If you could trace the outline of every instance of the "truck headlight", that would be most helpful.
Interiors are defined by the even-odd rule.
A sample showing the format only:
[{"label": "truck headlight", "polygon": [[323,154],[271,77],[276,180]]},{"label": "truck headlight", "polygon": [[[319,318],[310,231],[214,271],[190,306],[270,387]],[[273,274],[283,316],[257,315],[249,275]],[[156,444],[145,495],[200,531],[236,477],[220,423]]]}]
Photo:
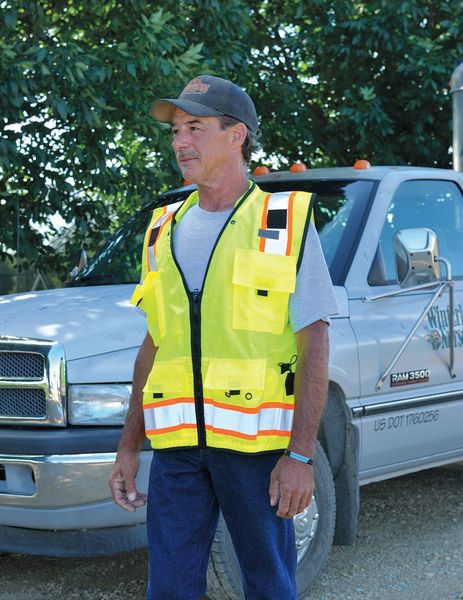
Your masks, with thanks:
[{"label": "truck headlight", "polygon": [[128,408],[132,385],[128,384],[77,384],[68,386],[68,416],[70,424],[75,425],[122,425]]}]

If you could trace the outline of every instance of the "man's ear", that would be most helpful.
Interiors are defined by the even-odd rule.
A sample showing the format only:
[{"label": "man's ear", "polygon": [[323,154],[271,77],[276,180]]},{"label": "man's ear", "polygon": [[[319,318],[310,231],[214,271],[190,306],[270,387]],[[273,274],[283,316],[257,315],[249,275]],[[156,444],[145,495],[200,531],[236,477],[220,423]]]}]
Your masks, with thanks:
[{"label": "man's ear", "polygon": [[233,126],[232,137],[233,142],[235,142],[242,146],[246,138],[247,134],[247,126],[242,123],[237,123],[237,124]]}]

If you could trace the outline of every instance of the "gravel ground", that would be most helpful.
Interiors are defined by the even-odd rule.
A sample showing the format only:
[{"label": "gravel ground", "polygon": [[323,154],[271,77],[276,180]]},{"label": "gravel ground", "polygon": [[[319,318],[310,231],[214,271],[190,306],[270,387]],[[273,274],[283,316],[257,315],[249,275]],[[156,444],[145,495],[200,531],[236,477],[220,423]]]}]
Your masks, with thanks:
[{"label": "gravel ground", "polygon": [[[463,600],[463,463],[452,465],[366,486],[361,489],[361,509],[358,538],[353,547],[334,547],[324,572],[311,593],[309,600]],[[91,559],[60,559],[18,555],[0,555],[0,600],[144,600],[146,561],[146,553],[141,551],[133,554]]]}]

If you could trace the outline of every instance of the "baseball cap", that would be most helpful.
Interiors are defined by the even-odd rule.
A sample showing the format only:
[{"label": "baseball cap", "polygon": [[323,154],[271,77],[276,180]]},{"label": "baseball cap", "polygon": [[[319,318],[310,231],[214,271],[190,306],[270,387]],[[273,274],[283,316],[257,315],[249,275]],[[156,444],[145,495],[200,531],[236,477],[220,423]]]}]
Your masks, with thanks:
[{"label": "baseball cap", "polygon": [[251,132],[256,133],[258,128],[258,121],[255,106],[249,95],[237,85],[230,81],[222,78],[208,75],[199,75],[190,81],[183,90],[177,99],[169,99],[163,98],[155,101],[151,108],[150,115],[159,121],[171,123],[176,107],[189,114],[196,116],[220,116],[224,115],[232,117],[245,124]]}]

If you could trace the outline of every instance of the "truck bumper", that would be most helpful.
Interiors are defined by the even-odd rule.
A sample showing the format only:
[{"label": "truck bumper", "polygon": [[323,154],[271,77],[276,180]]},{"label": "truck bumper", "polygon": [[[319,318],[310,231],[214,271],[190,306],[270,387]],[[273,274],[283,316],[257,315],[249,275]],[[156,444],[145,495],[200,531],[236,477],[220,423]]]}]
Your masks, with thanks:
[{"label": "truck bumper", "polygon": [[147,546],[146,524],[142,524],[122,527],[60,531],[52,531],[14,527],[0,526],[0,552],[7,553],[59,557],[92,557],[108,555],[140,549]]},{"label": "truck bumper", "polygon": [[[88,550],[93,550],[92,555],[131,549],[144,545],[146,538],[144,533],[146,516],[145,508],[130,513],[116,506],[112,501],[107,481],[115,460],[115,452],[102,453],[36,456],[0,455],[0,551],[19,552],[65,556],[89,555]],[[146,493],[152,451],[140,452],[140,466],[137,478],[137,488]],[[75,553],[65,553],[66,547]]]}]

